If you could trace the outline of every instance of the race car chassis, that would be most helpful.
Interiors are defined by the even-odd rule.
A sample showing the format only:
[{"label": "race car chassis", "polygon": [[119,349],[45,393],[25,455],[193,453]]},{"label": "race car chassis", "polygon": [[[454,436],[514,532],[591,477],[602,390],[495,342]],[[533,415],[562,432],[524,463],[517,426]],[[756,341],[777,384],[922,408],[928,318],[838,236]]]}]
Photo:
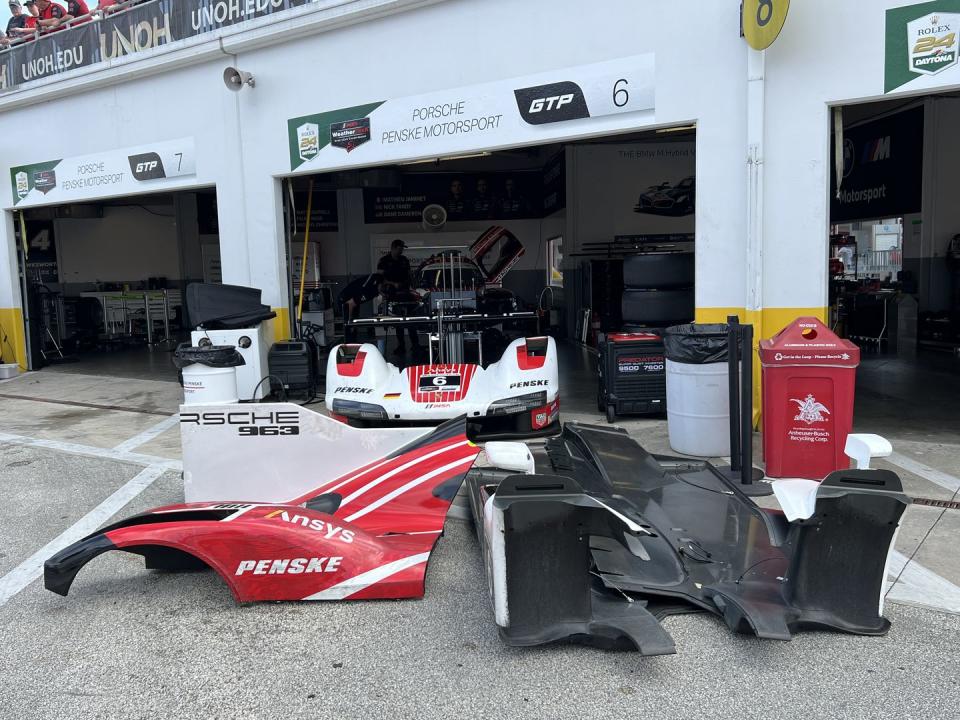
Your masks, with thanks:
[{"label": "race car chassis", "polygon": [[895,473],[884,470],[852,470],[833,473],[819,487],[813,516],[789,523],[781,512],[760,508],[710,463],[653,457],[620,429],[566,423],[562,435],[546,442],[552,473],[522,475],[476,467],[467,476],[471,504],[486,565],[496,623],[506,644],[530,646],[568,638],[606,647],[636,647],[644,656],[675,653],[674,642],[659,621],[671,614],[704,611],[720,616],[732,631],[785,641],[803,629],[829,629],[865,635],[883,635],[891,624],[883,617],[882,594],[889,552],[901,517],[909,502]]}]

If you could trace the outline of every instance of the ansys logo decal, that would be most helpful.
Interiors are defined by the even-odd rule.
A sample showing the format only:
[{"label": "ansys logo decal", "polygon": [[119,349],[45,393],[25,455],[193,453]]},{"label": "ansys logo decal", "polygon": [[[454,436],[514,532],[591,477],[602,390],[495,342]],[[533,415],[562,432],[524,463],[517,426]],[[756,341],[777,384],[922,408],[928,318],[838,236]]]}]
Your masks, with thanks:
[{"label": "ansys logo decal", "polygon": [[157,153],[153,152],[145,153],[128,156],[129,165],[134,178],[139,181],[157,179],[166,177],[164,167],[161,159]]},{"label": "ansys logo decal", "polygon": [[330,124],[330,144],[335,147],[344,148],[348,153],[360,145],[370,140],[371,134],[370,119],[365,117]]},{"label": "ansys logo decal", "polygon": [[945,13],[941,14],[934,13],[915,20],[907,24],[908,60],[908,69],[912,72],[933,75],[957,64],[958,58],[958,28],[960,28],[960,14]]},{"label": "ansys logo decal", "polygon": [[798,405],[798,413],[793,420],[805,422],[808,426],[819,422],[826,422],[826,418],[823,417],[823,413],[830,414],[830,411],[821,403],[817,402],[815,398],[812,394],[808,394],[803,401],[794,398],[790,400]]},{"label": "ansys logo decal", "polygon": [[525,123],[535,125],[566,121],[590,117],[583,91],[575,82],[562,81],[557,83],[518,89],[514,91],[520,114]]}]

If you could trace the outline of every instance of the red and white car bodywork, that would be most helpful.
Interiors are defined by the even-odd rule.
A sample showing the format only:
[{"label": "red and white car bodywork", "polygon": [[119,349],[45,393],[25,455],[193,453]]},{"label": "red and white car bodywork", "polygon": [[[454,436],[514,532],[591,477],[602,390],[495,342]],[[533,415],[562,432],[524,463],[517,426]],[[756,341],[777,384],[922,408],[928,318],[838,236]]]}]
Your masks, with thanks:
[{"label": "red and white car bodywork", "polygon": [[449,422],[398,451],[321,485],[314,490],[284,503],[228,502],[196,502],[159,508],[103,528],[48,559],[45,565],[45,587],[65,596],[79,570],[91,559],[109,550],[122,550],[144,556],[147,568],[177,570],[212,568],[224,579],[238,602],[273,600],[330,600],[422,597],[428,556],[442,532],[446,512],[481,448],[467,439],[464,419]]},{"label": "red and white car bodywork", "polygon": [[415,365],[401,370],[387,361],[373,344],[338,345],[328,357],[325,404],[334,416],[345,419],[387,423],[437,421],[464,415],[472,421],[478,421],[486,436],[525,437],[554,433],[559,426],[559,388],[557,351],[554,339],[549,337],[518,338],[509,344],[499,361],[484,367],[472,363]]}]

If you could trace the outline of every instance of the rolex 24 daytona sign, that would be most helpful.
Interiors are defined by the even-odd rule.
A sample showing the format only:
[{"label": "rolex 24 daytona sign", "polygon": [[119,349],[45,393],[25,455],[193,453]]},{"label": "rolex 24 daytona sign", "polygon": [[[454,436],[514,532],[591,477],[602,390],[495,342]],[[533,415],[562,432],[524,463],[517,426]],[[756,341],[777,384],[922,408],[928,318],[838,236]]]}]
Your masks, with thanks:
[{"label": "rolex 24 daytona sign", "polygon": [[[935,84],[952,84],[960,80],[960,0],[938,0],[895,8],[886,11],[884,92],[888,93],[912,82],[911,87],[929,87]],[[935,80],[925,78],[940,76]]]},{"label": "rolex 24 daytona sign", "polygon": [[960,24],[960,14],[948,13],[933,13],[908,23],[907,28],[907,35],[909,71],[918,73],[935,74],[957,64],[958,54],[958,43]]}]

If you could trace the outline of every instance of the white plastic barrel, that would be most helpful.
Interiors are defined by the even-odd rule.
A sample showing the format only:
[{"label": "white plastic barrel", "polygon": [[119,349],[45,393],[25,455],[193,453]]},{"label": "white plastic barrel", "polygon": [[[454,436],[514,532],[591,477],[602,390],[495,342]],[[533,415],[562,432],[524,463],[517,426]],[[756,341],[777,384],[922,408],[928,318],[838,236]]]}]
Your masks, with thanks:
[{"label": "white plastic barrel", "polygon": [[689,455],[705,457],[720,457],[729,455],[729,394],[727,362],[697,364],[679,363],[666,358],[666,384],[668,433],[670,446],[674,451]]},{"label": "white plastic barrel", "polygon": [[238,402],[238,393],[236,367],[217,368],[195,363],[182,368],[184,396],[184,405],[196,405],[230,403]]}]

